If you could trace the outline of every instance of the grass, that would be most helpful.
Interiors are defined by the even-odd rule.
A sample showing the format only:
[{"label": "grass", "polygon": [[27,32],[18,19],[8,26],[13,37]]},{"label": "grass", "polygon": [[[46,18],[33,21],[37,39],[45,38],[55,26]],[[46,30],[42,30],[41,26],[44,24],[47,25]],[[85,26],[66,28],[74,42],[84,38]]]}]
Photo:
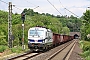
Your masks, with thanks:
[{"label": "grass", "polygon": [[87,60],[90,60],[90,42],[88,41],[80,41],[80,45],[83,50],[83,53],[80,55],[83,57]]},{"label": "grass", "polygon": [[3,45],[0,45],[0,53],[4,52],[8,47]]},{"label": "grass", "polygon": [[28,49],[27,45],[26,45],[24,50],[23,51],[22,46],[16,46],[12,48],[11,49],[12,52],[15,53],[21,53],[27,51]]},{"label": "grass", "polygon": [[17,53],[17,54],[26,52],[27,50],[28,52],[28,47],[26,46],[25,50],[22,50],[22,46],[16,46],[12,48],[8,48],[8,46],[6,46],[0,45],[0,53],[1,53],[0,57],[8,55],[13,53]]}]

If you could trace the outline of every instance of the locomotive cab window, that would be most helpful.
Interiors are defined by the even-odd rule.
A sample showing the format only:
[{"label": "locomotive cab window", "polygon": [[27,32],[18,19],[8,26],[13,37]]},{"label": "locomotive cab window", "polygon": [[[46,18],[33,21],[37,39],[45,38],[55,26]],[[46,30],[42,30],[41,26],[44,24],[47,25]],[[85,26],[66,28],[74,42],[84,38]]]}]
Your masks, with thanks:
[{"label": "locomotive cab window", "polygon": [[35,36],[40,35],[38,36],[43,36],[44,31],[42,30],[30,30],[30,36]]}]

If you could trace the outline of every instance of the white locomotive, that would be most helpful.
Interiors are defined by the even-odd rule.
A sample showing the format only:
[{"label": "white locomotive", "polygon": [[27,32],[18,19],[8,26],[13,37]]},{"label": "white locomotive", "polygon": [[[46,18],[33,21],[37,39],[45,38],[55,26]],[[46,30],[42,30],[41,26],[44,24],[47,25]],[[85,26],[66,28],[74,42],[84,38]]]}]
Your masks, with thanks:
[{"label": "white locomotive", "polygon": [[39,50],[40,51],[46,50],[53,45],[53,34],[51,30],[44,27],[33,27],[29,29],[28,32],[28,48],[30,48],[30,50],[37,51]]}]

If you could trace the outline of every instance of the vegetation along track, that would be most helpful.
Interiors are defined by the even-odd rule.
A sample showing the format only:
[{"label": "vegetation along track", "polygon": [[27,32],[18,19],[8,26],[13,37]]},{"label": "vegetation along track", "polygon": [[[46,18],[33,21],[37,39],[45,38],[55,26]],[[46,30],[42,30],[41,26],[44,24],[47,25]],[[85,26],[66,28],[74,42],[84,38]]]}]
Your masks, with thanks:
[{"label": "vegetation along track", "polygon": [[66,46],[65,46],[61,49],[57,51],[57,52],[53,54],[45,60],[68,60],[69,56],[70,56],[69,53],[73,48],[75,44],[76,40],[74,40],[73,44],[71,41],[68,45],[67,43]]},{"label": "vegetation along track", "polygon": [[41,53],[33,52],[35,53],[29,52],[27,53],[25,53],[21,55],[11,58],[7,59],[10,60],[26,60],[34,57],[42,53],[40,52]]}]

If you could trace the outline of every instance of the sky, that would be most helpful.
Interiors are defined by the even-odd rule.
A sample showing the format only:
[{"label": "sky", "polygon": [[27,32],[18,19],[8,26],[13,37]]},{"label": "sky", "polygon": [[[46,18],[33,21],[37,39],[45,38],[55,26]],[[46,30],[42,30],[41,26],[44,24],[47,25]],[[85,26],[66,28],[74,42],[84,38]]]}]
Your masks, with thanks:
[{"label": "sky", "polygon": [[[86,10],[86,9],[90,9],[90,8],[86,8],[90,6],[90,0],[0,0],[0,10],[8,11],[8,3],[11,2],[13,3],[11,4],[16,6],[14,7],[13,8],[12,12],[15,13],[19,13],[20,14],[23,10],[23,9],[27,8],[28,10],[29,8],[34,10],[36,12],[43,13],[47,13],[55,15],[61,15],[59,16],[65,15],[70,16],[71,15],[76,16],[74,15],[75,13],[76,15],[80,17],[81,17]],[[73,14],[71,13],[69,11],[73,12]],[[66,8],[69,10],[64,9]],[[3,1],[5,2],[2,2]]]}]

